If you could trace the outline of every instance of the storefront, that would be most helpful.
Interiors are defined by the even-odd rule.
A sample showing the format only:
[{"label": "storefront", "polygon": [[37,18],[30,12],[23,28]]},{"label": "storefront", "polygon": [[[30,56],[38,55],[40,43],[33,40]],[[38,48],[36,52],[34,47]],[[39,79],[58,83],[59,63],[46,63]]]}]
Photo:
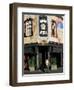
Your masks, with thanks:
[{"label": "storefront", "polygon": [[31,14],[27,15],[28,14],[24,15],[24,27],[23,25],[24,29],[24,74],[31,73],[29,74],[38,73],[58,73],[63,72],[63,20],[63,16],[57,17],[59,16],[53,15],[37,15]]},{"label": "storefront", "polygon": [[56,73],[64,71],[63,70],[63,44],[54,43],[50,43],[46,45],[36,44],[29,44],[24,46],[24,65],[25,63],[24,67],[25,65],[24,69],[24,73],[50,73],[50,72],[54,73],[58,72]]}]

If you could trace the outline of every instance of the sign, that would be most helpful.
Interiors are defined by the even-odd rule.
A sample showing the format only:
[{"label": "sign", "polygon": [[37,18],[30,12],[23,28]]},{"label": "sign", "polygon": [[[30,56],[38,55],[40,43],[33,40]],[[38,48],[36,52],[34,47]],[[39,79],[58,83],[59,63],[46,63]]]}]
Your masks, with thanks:
[{"label": "sign", "polygon": [[48,31],[47,24],[48,26],[47,20],[47,16],[43,15],[40,15],[39,18],[39,35],[42,36],[48,36]]}]

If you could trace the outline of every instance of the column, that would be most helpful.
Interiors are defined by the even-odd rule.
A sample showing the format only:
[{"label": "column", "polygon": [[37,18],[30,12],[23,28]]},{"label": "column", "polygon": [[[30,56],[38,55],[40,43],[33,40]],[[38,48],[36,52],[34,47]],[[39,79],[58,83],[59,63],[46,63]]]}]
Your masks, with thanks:
[{"label": "column", "polygon": [[37,52],[36,59],[36,64],[38,70],[39,67],[39,51],[37,46],[36,49],[36,54]]},{"label": "column", "polygon": [[50,60],[50,46],[48,46],[48,54],[49,66],[49,70],[50,68],[50,63],[51,65]]},{"label": "column", "polygon": [[61,52],[61,66],[63,66],[63,52]]}]

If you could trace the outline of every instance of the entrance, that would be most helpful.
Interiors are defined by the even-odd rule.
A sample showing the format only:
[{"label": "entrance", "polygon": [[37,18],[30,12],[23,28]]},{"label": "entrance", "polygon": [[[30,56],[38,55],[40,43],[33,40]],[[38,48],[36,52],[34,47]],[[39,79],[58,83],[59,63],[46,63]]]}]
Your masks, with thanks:
[{"label": "entrance", "polygon": [[46,67],[46,60],[48,60],[48,47],[46,46],[39,46],[39,67],[43,72]]}]

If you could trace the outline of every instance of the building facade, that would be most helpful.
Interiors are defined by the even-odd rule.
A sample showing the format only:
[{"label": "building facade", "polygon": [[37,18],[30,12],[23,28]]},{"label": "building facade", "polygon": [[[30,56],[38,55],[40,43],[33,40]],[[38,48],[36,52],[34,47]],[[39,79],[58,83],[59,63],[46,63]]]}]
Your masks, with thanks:
[{"label": "building facade", "polygon": [[63,41],[64,43],[63,34],[63,30],[64,16],[60,15],[43,15],[27,14],[22,15],[24,16],[24,23],[23,21],[24,29],[24,71],[25,75],[27,73],[58,73],[63,72]]}]

